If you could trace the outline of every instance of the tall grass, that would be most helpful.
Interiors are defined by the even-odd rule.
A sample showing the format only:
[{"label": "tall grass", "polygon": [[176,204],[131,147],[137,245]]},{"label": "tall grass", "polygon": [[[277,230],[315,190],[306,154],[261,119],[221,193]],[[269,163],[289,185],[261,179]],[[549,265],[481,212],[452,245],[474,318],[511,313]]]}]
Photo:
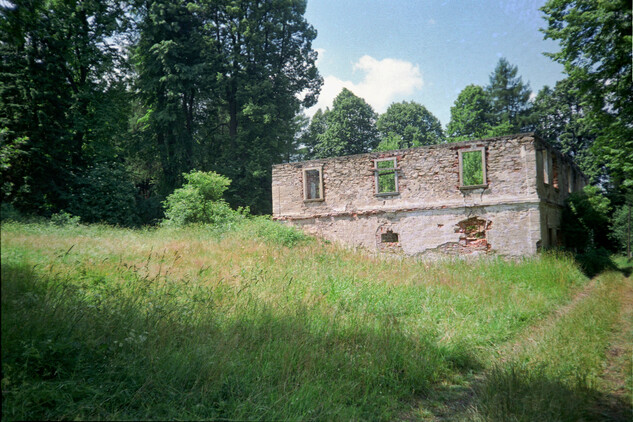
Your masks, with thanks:
[{"label": "tall grass", "polygon": [[320,242],[269,221],[252,220],[227,230],[202,227],[131,230],[100,226],[63,227],[6,223],[2,225],[2,317],[3,419],[287,419],[298,420],[365,419],[388,420],[394,418],[417,395],[468,370],[480,368],[497,346],[567,301],[587,280],[566,256],[545,256],[518,262],[492,261],[430,263],[374,257]]},{"label": "tall grass", "polygon": [[[496,365],[476,391],[477,399],[473,420],[500,421],[562,420],[567,421],[592,420],[630,420],[631,414],[630,404],[623,403],[617,397],[608,397],[599,391],[608,344],[618,319],[621,303],[618,296],[623,287],[631,289],[630,281],[613,272],[601,276],[596,281],[597,287],[568,312],[564,314],[551,326],[525,341],[510,360]],[[626,419],[610,419],[604,411],[622,416]]]}]

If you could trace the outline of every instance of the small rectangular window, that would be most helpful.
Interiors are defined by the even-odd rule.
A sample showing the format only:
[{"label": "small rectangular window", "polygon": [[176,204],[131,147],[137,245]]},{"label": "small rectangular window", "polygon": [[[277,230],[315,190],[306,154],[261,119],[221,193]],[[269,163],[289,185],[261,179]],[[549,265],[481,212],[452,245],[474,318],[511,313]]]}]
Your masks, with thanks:
[{"label": "small rectangular window", "polygon": [[549,184],[550,182],[549,177],[550,177],[548,152],[545,148],[542,152],[543,175],[543,180],[544,184]]},{"label": "small rectangular window", "polygon": [[571,193],[573,192],[574,188],[574,175],[573,171],[571,167],[569,167],[568,170],[568,192]]},{"label": "small rectangular window", "polygon": [[555,155],[552,155],[552,185],[555,189],[559,189],[558,172],[558,165],[557,160]]},{"label": "small rectangular window", "polygon": [[391,231],[387,231],[386,233],[382,233],[381,236],[381,242],[384,243],[395,243],[399,242],[399,238],[398,233],[395,233]]},{"label": "small rectangular window", "polygon": [[396,158],[378,159],[374,161],[375,167],[374,165],[376,188],[376,195],[385,194],[394,194],[398,192],[398,171]]},{"label": "small rectangular window", "polygon": [[482,187],[486,186],[486,174],[485,151],[483,147],[460,151],[459,152],[460,187]]},{"label": "small rectangular window", "polygon": [[304,190],[304,201],[322,201],[324,197],[323,196],[322,168],[307,168],[303,170]]}]

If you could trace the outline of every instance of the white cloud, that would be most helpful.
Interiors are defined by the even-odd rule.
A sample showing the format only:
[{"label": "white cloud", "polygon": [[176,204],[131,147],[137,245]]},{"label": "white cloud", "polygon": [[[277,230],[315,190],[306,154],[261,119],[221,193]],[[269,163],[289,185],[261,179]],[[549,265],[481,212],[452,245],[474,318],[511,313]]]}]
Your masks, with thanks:
[{"label": "white cloud", "polygon": [[324,84],[317,104],[306,111],[307,116],[311,116],[319,109],[331,108],[333,99],[338,95],[343,88],[347,88],[356,95],[364,99],[379,113],[383,113],[391,103],[398,99],[402,99],[407,96],[411,96],[415,91],[421,89],[423,85],[423,81],[419,66],[406,61],[389,58],[378,60],[365,54],[353,66],[353,70],[363,72],[365,77],[358,83],[343,80],[333,75],[324,76]]}]

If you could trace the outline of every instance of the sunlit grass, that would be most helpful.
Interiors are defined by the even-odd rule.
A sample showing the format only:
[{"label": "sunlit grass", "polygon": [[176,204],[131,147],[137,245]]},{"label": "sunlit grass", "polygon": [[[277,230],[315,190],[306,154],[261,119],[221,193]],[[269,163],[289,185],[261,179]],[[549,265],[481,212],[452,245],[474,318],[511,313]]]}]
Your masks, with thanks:
[{"label": "sunlit grass", "polygon": [[439,382],[488,364],[489,356],[499,345],[566,302],[587,280],[569,257],[548,255],[517,262],[499,260],[422,262],[374,256],[327,244],[261,219],[222,229],[203,227],[132,230],[98,226],[57,227],[43,224],[23,225],[5,222],[2,227],[2,313],[3,419],[294,419],[390,419],[399,414],[403,405]]},{"label": "sunlit grass", "polygon": [[621,304],[620,295],[627,289],[632,289],[631,280],[626,280],[619,273],[611,272],[602,275],[596,279],[596,287],[578,301],[573,308],[559,317],[551,327],[535,332],[534,336],[523,341],[508,361],[498,363],[476,391],[477,398],[472,420],[502,421],[515,420],[520,421],[543,420],[621,420],[608,418],[603,412],[615,413],[629,421],[632,415],[630,405],[619,401],[618,397],[608,397],[601,390],[601,383],[609,340],[618,329],[617,325]]}]

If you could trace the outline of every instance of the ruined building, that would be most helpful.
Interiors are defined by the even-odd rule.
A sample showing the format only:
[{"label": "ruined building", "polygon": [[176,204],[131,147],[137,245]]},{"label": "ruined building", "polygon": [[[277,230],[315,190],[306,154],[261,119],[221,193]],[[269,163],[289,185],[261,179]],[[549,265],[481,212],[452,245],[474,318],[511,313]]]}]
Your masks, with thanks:
[{"label": "ruined building", "polygon": [[323,238],[373,250],[399,252],[409,255],[426,254],[482,254],[495,253],[508,256],[533,255],[540,249],[559,245],[561,212],[565,198],[572,192],[581,190],[587,180],[569,157],[562,154],[532,133],[517,135],[413,148],[275,165],[272,174],[273,217],[277,220],[288,222]]}]

